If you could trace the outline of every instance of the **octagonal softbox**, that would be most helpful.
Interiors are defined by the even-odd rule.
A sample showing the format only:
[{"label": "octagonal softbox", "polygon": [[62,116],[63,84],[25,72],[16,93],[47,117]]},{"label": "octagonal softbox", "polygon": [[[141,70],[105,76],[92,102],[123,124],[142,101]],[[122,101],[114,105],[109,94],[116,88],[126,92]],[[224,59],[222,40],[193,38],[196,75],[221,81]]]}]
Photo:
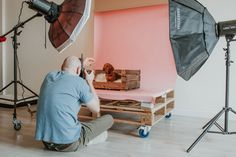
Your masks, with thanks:
[{"label": "octagonal softbox", "polygon": [[218,40],[216,33],[216,22],[205,7],[201,4],[195,0],[169,0],[169,5],[170,35],[170,39],[176,65],[176,68],[179,76],[188,81],[201,67],[206,61],[210,55],[216,44]]}]

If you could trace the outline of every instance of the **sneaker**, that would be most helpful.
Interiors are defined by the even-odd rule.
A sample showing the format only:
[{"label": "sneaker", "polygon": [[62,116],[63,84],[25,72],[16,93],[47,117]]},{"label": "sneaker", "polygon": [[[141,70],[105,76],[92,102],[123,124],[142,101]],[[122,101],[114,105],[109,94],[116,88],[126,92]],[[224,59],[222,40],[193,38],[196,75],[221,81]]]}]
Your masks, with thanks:
[{"label": "sneaker", "polygon": [[106,131],[105,131],[90,141],[89,142],[87,145],[91,145],[100,143],[105,142],[108,136],[108,132]]}]

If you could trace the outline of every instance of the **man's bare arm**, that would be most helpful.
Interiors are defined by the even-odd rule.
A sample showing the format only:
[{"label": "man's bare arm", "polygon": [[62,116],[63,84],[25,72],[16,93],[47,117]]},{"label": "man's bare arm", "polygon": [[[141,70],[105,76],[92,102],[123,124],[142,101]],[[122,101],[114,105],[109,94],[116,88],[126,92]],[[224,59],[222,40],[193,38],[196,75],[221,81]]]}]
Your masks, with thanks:
[{"label": "man's bare arm", "polygon": [[91,93],[92,91],[93,97],[91,101],[90,101],[86,104],[90,111],[94,113],[96,113],[100,112],[100,102],[94,87],[93,84],[94,76],[94,72],[92,71],[89,75],[88,73],[85,69],[86,81],[87,79],[88,84],[90,87]]}]

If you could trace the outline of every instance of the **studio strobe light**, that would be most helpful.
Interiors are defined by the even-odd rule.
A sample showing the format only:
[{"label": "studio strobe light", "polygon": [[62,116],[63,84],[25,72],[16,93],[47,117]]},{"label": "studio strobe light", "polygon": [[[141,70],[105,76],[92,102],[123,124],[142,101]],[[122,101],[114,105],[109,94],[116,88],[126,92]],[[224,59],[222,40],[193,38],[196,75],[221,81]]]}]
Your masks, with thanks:
[{"label": "studio strobe light", "polygon": [[[224,108],[211,119],[207,124],[203,126],[204,131],[202,133],[187,150],[189,153],[193,148],[202,138],[206,133],[214,133],[221,134],[225,135],[236,134],[236,132],[230,132],[228,128],[228,116],[229,112],[236,114],[236,111],[229,107],[229,84],[230,65],[232,62],[230,59],[230,42],[236,41],[234,37],[236,33],[236,20],[220,22],[216,23],[214,19],[210,14],[206,8],[196,0],[169,0],[170,38],[172,48],[175,60],[177,72],[183,79],[188,80],[197,72],[206,61],[212,52],[215,46],[218,41],[219,37],[223,36],[226,38],[227,46],[225,50],[226,70],[225,95],[225,104]],[[224,125],[223,127],[216,121],[225,113],[224,120]],[[209,131],[214,124],[220,131]]]},{"label": "studio strobe light", "polygon": [[230,21],[218,22],[217,26],[216,24],[216,30],[217,28],[216,32],[218,36],[219,36],[235,35],[236,33],[236,20],[232,20]]},{"label": "studio strobe light", "polygon": [[42,14],[43,14],[46,20],[51,24],[50,27],[48,35],[51,42],[54,47],[60,52],[61,52],[66,48],[72,44],[77,38],[77,37],[81,31],[88,19],[90,14],[91,6],[91,0],[66,0],[60,5],[58,5],[53,2],[48,2],[44,0],[30,0],[28,3],[30,8],[37,11]]},{"label": "studio strobe light", "polygon": [[[1,99],[7,101],[13,102],[14,109],[13,118],[13,122],[15,130],[21,130],[21,122],[17,119],[16,112],[16,108],[19,103],[23,101],[27,103],[28,100],[33,98],[38,97],[38,95],[22,83],[23,82],[18,81],[17,72],[17,48],[20,46],[17,40],[17,36],[19,36],[21,31],[18,29],[22,29],[25,24],[35,18],[38,17],[44,16],[45,19],[50,23],[50,27],[48,35],[52,45],[56,48],[58,52],[61,52],[75,41],[88,19],[90,14],[91,4],[91,0],[66,0],[61,4],[59,5],[53,2],[49,2],[46,0],[27,0],[29,1],[23,1],[24,4],[26,2],[29,6],[29,8],[35,10],[37,13],[28,19],[22,22],[19,21],[12,29],[3,35],[0,36],[0,42],[6,41],[6,36],[13,32],[14,34],[12,40],[14,51],[14,80],[12,81],[0,90],[0,94],[11,85],[15,86],[14,87],[14,97],[12,101],[12,99],[0,98]],[[26,98],[24,98],[19,100],[17,95],[17,85],[20,84],[24,88],[31,92],[34,95]]]}]

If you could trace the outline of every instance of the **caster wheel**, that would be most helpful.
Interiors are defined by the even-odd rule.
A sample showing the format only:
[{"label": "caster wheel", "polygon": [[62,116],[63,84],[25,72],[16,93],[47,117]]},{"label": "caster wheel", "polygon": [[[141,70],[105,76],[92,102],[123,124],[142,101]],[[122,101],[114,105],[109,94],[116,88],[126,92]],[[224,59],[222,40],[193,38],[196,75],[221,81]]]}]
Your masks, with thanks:
[{"label": "caster wheel", "polygon": [[140,126],[138,130],[139,132],[139,136],[143,138],[144,138],[148,137],[150,132],[151,128],[150,126]]},{"label": "caster wheel", "polygon": [[164,117],[167,118],[167,119],[171,117],[172,116],[170,112],[169,114]]},{"label": "caster wheel", "polygon": [[15,124],[14,125],[14,129],[18,131],[19,130],[21,129],[21,123],[17,123]]},{"label": "caster wheel", "polygon": [[139,136],[143,138],[147,138],[149,136],[149,132],[146,132],[144,129],[140,129],[139,132]]},{"label": "caster wheel", "polygon": [[14,118],[13,121],[14,129],[17,131],[21,129],[21,121]]}]

